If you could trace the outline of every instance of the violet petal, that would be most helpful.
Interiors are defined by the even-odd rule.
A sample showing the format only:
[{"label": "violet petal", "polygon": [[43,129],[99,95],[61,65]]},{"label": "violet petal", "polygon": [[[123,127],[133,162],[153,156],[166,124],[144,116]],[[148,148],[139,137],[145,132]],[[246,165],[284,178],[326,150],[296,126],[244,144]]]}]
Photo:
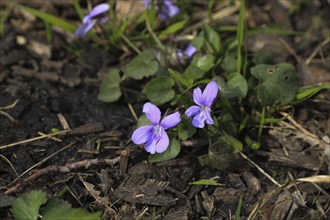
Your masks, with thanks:
[{"label": "violet petal", "polygon": [[193,126],[197,127],[198,128],[204,128],[205,124],[205,122],[206,118],[204,113],[202,112],[198,113],[200,114],[195,115],[195,116],[192,121]]},{"label": "violet petal", "polygon": [[134,144],[142,144],[147,142],[150,137],[151,135],[152,137],[152,132],[154,127],[153,125],[149,125],[147,126],[143,126],[138,128],[133,132],[132,137],[131,137]]},{"label": "violet petal", "polygon": [[145,150],[151,154],[155,154],[156,150],[156,145],[158,141],[157,137],[156,139],[155,136],[151,136],[148,140],[144,148],[145,148]]},{"label": "violet petal", "polygon": [[159,15],[161,20],[164,21],[166,21],[168,17],[166,12],[162,11],[159,11]]},{"label": "violet petal", "polygon": [[160,124],[165,130],[176,126],[180,121],[181,120],[180,117],[180,113],[178,112],[176,112],[167,116],[162,120]]},{"label": "violet petal", "polygon": [[104,24],[108,22],[109,21],[109,17],[105,16],[107,17],[103,17],[99,19],[99,23],[101,24]]},{"label": "violet petal", "polygon": [[201,89],[198,87],[199,88],[195,88],[193,91],[193,99],[196,104],[200,106],[201,106],[205,105],[203,104],[202,93]]},{"label": "violet petal", "polygon": [[214,124],[213,120],[211,116],[211,110],[208,108],[204,110],[206,116],[206,120],[207,124]]},{"label": "violet petal", "polygon": [[88,23],[91,19],[90,15],[89,14],[85,16],[82,20],[83,24]]},{"label": "violet petal", "polygon": [[155,125],[159,124],[160,119],[161,115],[161,113],[158,107],[154,105],[149,102],[146,102],[143,107],[143,111],[146,115],[146,116],[151,123]]},{"label": "violet petal", "polygon": [[107,12],[110,8],[109,4],[105,3],[97,5],[90,11],[91,12],[87,15],[91,18],[93,18],[103,13]]},{"label": "violet petal", "polygon": [[173,17],[177,15],[180,11],[180,9],[176,6],[169,0],[163,0],[164,13],[165,11],[168,17]]},{"label": "violet petal", "polygon": [[214,100],[217,96],[218,92],[218,86],[216,82],[214,81],[210,81],[212,82],[209,82],[204,90],[202,95],[202,99],[204,104],[205,105],[209,107],[211,106]]},{"label": "violet petal", "polygon": [[74,35],[77,37],[84,37],[91,28],[95,25],[96,21],[97,20],[90,20],[86,23],[83,23],[82,25],[77,28],[77,30],[76,30]]},{"label": "violet petal", "polygon": [[189,107],[185,112],[186,116],[189,117],[193,117],[199,113],[201,109],[201,107],[197,106],[194,105],[194,106]]},{"label": "violet petal", "polygon": [[167,134],[164,130],[162,130],[161,137],[157,143],[155,148],[157,153],[161,153],[165,151],[168,148],[169,144],[169,138]]},{"label": "violet petal", "polygon": [[147,8],[151,7],[150,6],[150,2],[151,4],[150,0],[144,0],[144,6]]},{"label": "violet petal", "polygon": [[183,52],[180,50],[177,51],[177,56],[180,58],[184,57],[183,56]]},{"label": "violet petal", "polygon": [[189,56],[189,58],[192,57],[196,52],[197,50],[190,42],[185,50],[185,52],[188,58]]}]

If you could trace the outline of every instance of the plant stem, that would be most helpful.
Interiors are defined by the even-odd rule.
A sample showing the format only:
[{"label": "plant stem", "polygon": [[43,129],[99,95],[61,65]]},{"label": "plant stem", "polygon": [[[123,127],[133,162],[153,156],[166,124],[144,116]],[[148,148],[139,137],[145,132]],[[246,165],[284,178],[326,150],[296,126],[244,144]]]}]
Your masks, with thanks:
[{"label": "plant stem", "polygon": [[155,41],[161,50],[164,51],[165,49],[163,45],[159,39],[157,37],[152,29],[150,25],[150,23],[147,17],[146,22],[146,24],[148,32],[150,33],[152,37]]},{"label": "plant stem", "polygon": [[121,36],[124,41],[138,54],[142,53],[141,52],[124,34],[123,33]]}]

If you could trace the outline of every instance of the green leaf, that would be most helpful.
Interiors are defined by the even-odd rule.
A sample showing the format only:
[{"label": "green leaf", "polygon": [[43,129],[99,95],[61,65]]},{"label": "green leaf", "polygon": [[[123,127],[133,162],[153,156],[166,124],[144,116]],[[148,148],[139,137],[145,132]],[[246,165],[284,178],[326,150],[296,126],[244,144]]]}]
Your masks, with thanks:
[{"label": "green leaf", "polygon": [[204,42],[204,39],[202,31],[199,35],[192,40],[192,45],[198,50],[203,46]]},{"label": "green leaf", "polygon": [[199,79],[204,77],[202,76],[204,76],[206,72],[202,70],[194,64],[192,64],[188,66],[185,70],[184,75],[194,80]]},{"label": "green leaf", "polygon": [[156,5],[154,1],[150,1],[150,3],[151,3],[149,8],[148,9],[147,11],[146,9],[146,18],[150,24],[151,28],[154,29],[156,21],[155,23],[156,19],[157,21],[156,16],[157,14]]},{"label": "green leaf", "polygon": [[168,69],[170,77],[177,81],[181,84],[185,86],[186,88],[190,87],[193,83],[193,79],[177,71],[170,69]]},{"label": "green leaf", "polygon": [[19,197],[13,202],[11,211],[13,214],[16,220],[35,220],[38,218],[39,212],[40,207],[47,202],[47,200],[46,193],[40,190],[34,190],[30,192],[28,192],[23,194]]},{"label": "green leaf", "polygon": [[259,64],[251,68],[251,74],[260,81],[263,82],[269,77],[270,77],[270,73],[268,72],[272,72],[274,68],[273,69],[273,65],[263,64]]},{"label": "green leaf", "polygon": [[221,66],[227,73],[231,73],[236,72],[237,68],[237,60],[236,53],[230,53],[226,54],[221,64]]},{"label": "green leaf", "polygon": [[263,124],[275,123],[279,123],[287,119],[289,115],[285,115],[287,116],[284,116],[280,118],[264,118],[264,120]]},{"label": "green leaf", "polygon": [[174,81],[170,78],[165,76],[161,76],[156,78],[151,81],[144,87],[143,92],[152,103],[156,105],[160,105],[165,103],[169,101],[174,98],[175,93],[173,89],[172,88],[174,85]]},{"label": "green leaf", "polygon": [[140,116],[137,123],[137,127],[139,127],[147,125],[151,125],[151,123],[147,118],[145,114],[144,114]]},{"label": "green leaf", "polygon": [[228,87],[236,97],[243,98],[246,96],[248,89],[247,81],[245,79],[241,74],[237,73],[232,73],[228,75],[228,80],[227,85]]},{"label": "green leaf", "polygon": [[225,135],[221,137],[221,139],[231,146],[233,147],[236,152],[241,152],[243,149],[243,145],[240,141],[233,137],[229,135]]},{"label": "green leaf", "polygon": [[253,55],[253,62],[257,64],[273,64],[273,63],[275,56],[273,52],[270,48],[264,48],[260,50]]},{"label": "green leaf", "polygon": [[298,35],[304,35],[305,33],[301,31],[295,31],[284,29],[280,27],[274,25],[273,27],[268,25],[266,26],[259,26],[255,28],[247,30],[247,35],[251,36],[256,35],[264,34],[265,35],[274,35],[281,36]]},{"label": "green leaf", "polygon": [[190,185],[204,185],[219,186],[224,186],[224,185],[219,183],[215,180],[209,179],[203,179],[190,183]]},{"label": "green leaf", "polygon": [[230,89],[228,88],[227,84],[223,78],[219,76],[215,76],[214,78],[213,76],[213,80],[217,82],[219,90],[220,95],[225,98],[229,99],[230,98],[234,98],[235,96],[234,92]]},{"label": "green leaf", "polygon": [[166,151],[160,154],[154,154],[149,156],[149,163],[153,163],[165,161],[170,160],[174,158],[180,153],[181,147],[179,142],[174,138],[173,137],[170,141],[169,147],[166,150]]},{"label": "green leaf", "polygon": [[175,33],[185,27],[186,24],[188,20],[183,20],[181,21],[180,21],[171,25],[164,30],[159,34],[159,38],[162,38],[167,36],[167,35]]},{"label": "green leaf", "polygon": [[207,54],[205,56],[199,57],[195,56],[192,62],[193,63],[200,69],[204,72],[208,72],[214,65],[214,61],[215,59],[213,55]]},{"label": "green leaf", "polygon": [[243,120],[242,119],[239,127],[239,133],[240,133],[247,127],[249,120],[249,115],[246,115]]},{"label": "green leaf", "polygon": [[273,67],[267,71],[268,76],[265,80],[259,87],[257,91],[260,102],[264,105],[271,105],[275,103],[275,102],[279,102],[283,105],[290,103],[296,96],[298,89],[298,77],[293,66],[287,63],[282,63]]},{"label": "green leaf", "polygon": [[71,209],[69,216],[68,215],[67,220],[100,220],[102,216],[102,212],[98,211],[98,212],[91,213],[81,208],[75,208]]},{"label": "green leaf", "polygon": [[120,87],[121,78],[120,75],[120,71],[117,69],[112,69],[107,76],[104,81],[103,80],[100,86],[100,90],[97,98],[102,101],[107,102],[113,102],[118,100],[121,96],[122,95]]},{"label": "green leaf", "polygon": [[224,130],[227,133],[231,135],[235,136],[239,134],[238,127],[238,126],[234,119],[232,114],[233,114],[230,110],[227,110],[223,111],[220,118],[219,123],[220,128]]},{"label": "green leaf", "polygon": [[211,48],[214,53],[216,53],[220,52],[221,47],[220,42],[220,38],[217,32],[209,26],[204,24],[203,29],[204,42],[207,42],[207,45]]},{"label": "green leaf", "polygon": [[57,198],[52,198],[47,204],[43,212],[42,217],[43,220],[62,220],[66,218],[70,213],[71,208],[71,204],[65,201],[63,201]]},{"label": "green leaf", "polygon": [[150,76],[154,75],[157,71],[159,66],[159,64],[154,56],[152,52],[147,50],[143,52],[136,57],[129,63],[127,65],[125,69],[125,73],[132,78],[138,80],[143,78],[144,77]]},{"label": "green leaf", "polygon": [[330,89],[330,83],[322,83],[321,85],[309,87],[307,88],[303,88],[299,89],[299,90],[295,98],[294,103],[295,104],[307,99],[319,92],[320,90],[325,89]]},{"label": "green leaf", "polygon": [[246,143],[251,149],[256,150],[260,148],[260,143],[259,143],[256,141],[252,140],[249,136],[245,136],[244,140],[245,140]]},{"label": "green leaf", "polygon": [[185,117],[183,117],[181,118],[181,122],[178,126],[178,135],[181,140],[186,140],[190,138],[195,134],[196,130],[196,128],[192,126],[191,121]]},{"label": "green leaf", "polygon": [[16,6],[44,20],[45,21],[50,23],[61,28],[66,31],[70,32],[74,32],[75,31],[77,27],[74,25],[60,18],[32,8],[18,4]]}]

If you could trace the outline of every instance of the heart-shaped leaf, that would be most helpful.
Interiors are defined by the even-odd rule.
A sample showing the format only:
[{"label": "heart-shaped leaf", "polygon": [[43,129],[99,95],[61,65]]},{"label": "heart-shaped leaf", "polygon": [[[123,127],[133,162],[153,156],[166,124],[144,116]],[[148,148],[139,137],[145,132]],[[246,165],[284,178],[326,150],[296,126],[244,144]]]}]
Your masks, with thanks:
[{"label": "heart-shaped leaf", "polygon": [[207,54],[208,55],[199,56],[195,56],[192,62],[193,63],[200,69],[204,72],[206,72],[210,70],[214,65],[214,61],[215,59],[213,55]]},{"label": "heart-shaped leaf", "polygon": [[182,117],[181,120],[181,122],[178,127],[178,135],[180,139],[185,140],[186,140],[194,135],[196,131],[196,128],[192,126],[191,121],[186,118],[187,117]]},{"label": "heart-shaped leaf", "polygon": [[204,24],[203,29],[204,42],[207,42],[207,46],[210,47],[212,52],[217,53],[219,52],[221,48],[220,39],[219,35],[214,29],[207,25],[205,25]]},{"label": "heart-shaped leaf", "polygon": [[192,64],[188,66],[185,70],[184,75],[194,80],[202,78],[206,72],[202,70],[198,67],[197,68],[196,64],[192,63]]},{"label": "heart-shaped leaf", "polygon": [[121,96],[122,95],[120,87],[121,78],[119,72],[121,72],[117,69],[112,69],[100,86],[100,90],[97,98],[102,101],[107,102],[113,102],[118,100]]},{"label": "heart-shaped leaf", "polygon": [[244,98],[246,96],[248,89],[247,81],[245,79],[241,74],[237,73],[232,73],[228,75],[228,80],[227,85],[228,87],[236,97],[240,98]]},{"label": "heart-shaped leaf", "polygon": [[162,76],[156,78],[151,81],[144,87],[143,92],[152,103],[156,105],[160,105],[165,103],[173,99],[175,93],[172,87],[174,86],[174,81],[170,78],[166,76]]},{"label": "heart-shaped leaf", "polygon": [[294,68],[291,64],[286,63],[282,63],[274,66],[268,65],[262,65],[264,64],[257,65],[251,73],[258,79],[261,81],[260,85],[257,91],[260,102],[264,105],[271,105],[275,103],[275,102],[279,102],[283,105],[290,103],[295,97],[297,93],[298,89],[298,77]]},{"label": "heart-shaped leaf", "polygon": [[270,77],[272,72],[276,70],[275,69],[273,65],[265,64],[259,64],[251,68],[251,74],[260,81],[263,82],[269,77]]},{"label": "heart-shaped leaf", "polygon": [[237,57],[236,53],[228,53],[228,55],[227,53],[222,61],[221,66],[227,73],[232,73],[237,71]]},{"label": "heart-shaped leaf", "polygon": [[177,71],[170,69],[168,69],[170,77],[177,81],[181,84],[186,88],[190,87],[193,83],[193,79]]},{"label": "heart-shaped leaf", "polygon": [[128,63],[125,69],[125,73],[132,78],[138,80],[143,78],[144,77],[150,76],[154,75],[157,71],[159,66],[158,62],[151,51],[147,50],[146,50],[133,59],[130,63]]}]

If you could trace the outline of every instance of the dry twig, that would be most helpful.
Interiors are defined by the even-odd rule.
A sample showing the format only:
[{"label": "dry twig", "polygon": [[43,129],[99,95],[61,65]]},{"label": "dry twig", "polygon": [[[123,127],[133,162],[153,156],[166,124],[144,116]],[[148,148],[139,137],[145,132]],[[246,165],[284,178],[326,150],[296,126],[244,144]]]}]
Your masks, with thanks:
[{"label": "dry twig", "polygon": [[83,168],[87,168],[93,165],[101,164],[104,163],[112,166],[120,162],[120,156],[117,157],[112,159],[88,159],[71,163],[68,163],[62,166],[57,166],[53,165],[39,170],[37,170],[30,176],[25,179],[21,182],[10,188],[5,191],[4,194],[8,195],[18,190],[23,184],[34,181],[36,179],[45,174],[48,174],[52,172],[67,173],[75,169]]}]

